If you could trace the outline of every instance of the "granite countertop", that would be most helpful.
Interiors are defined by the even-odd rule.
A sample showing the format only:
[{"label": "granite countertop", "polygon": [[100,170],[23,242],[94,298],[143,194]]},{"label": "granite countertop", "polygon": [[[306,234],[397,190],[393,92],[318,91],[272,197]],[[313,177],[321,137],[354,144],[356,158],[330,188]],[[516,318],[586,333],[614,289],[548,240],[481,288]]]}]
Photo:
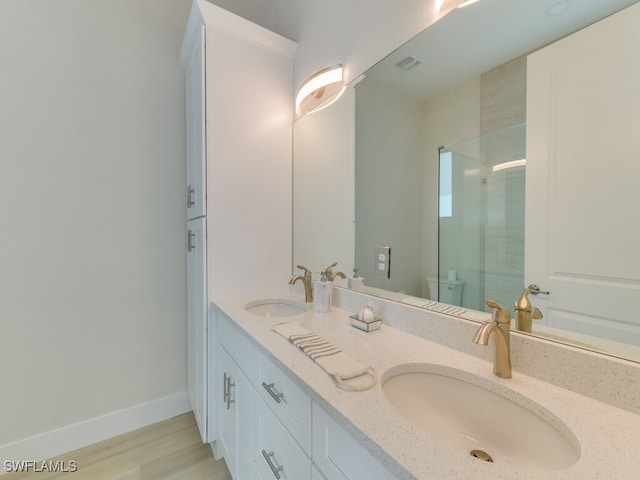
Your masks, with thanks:
[{"label": "granite countertop", "polygon": [[[555,479],[631,478],[640,471],[640,416],[519,373],[514,370],[512,379],[504,380],[493,375],[491,363],[384,324],[380,330],[368,333],[350,327],[349,316],[355,313],[333,307],[329,313],[315,313],[311,303],[308,311],[300,315],[272,318],[255,315],[246,311],[243,306],[257,297],[216,302],[217,307],[224,312],[319,405],[323,408],[393,474],[401,479],[470,479]],[[486,385],[503,391],[505,387],[516,397],[525,397],[551,414],[553,420],[566,427],[575,438],[571,440],[580,452],[576,463],[564,469],[550,471],[514,468],[504,464],[483,462],[452,448],[409,422],[392,406],[383,393],[382,384],[386,372],[398,372],[407,364],[429,364],[442,369],[455,368],[485,380]],[[359,362],[374,364],[378,374],[378,383],[372,388],[362,392],[346,391],[338,388],[326,372],[284,338],[272,331],[274,324],[295,320],[309,330],[327,339]],[[286,298],[300,302],[302,298],[291,294],[265,295],[261,298]]]}]

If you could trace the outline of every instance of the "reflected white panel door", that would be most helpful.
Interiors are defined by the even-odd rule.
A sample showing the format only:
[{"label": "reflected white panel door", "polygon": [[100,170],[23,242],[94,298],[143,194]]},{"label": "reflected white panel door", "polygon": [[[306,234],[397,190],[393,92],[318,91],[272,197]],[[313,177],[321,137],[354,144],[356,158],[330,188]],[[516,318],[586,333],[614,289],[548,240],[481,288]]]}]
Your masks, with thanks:
[{"label": "reflected white panel door", "polygon": [[187,312],[188,336],[187,340],[188,358],[188,397],[194,413],[202,438],[203,442],[207,442],[207,288],[206,265],[206,221],[205,217],[187,221],[187,283],[188,297]]},{"label": "reflected white panel door", "polygon": [[640,205],[637,197],[640,187],[640,3],[629,8],[533,54],[528,58],[527,93],[527,155],[525,284],[535,283],[552,294],[534,298],[534,304],[542,310],[545,323],[568,330],[640,345],[640,317],[636,308],[640,294],[640,256],[637,251],[640,232]]}]

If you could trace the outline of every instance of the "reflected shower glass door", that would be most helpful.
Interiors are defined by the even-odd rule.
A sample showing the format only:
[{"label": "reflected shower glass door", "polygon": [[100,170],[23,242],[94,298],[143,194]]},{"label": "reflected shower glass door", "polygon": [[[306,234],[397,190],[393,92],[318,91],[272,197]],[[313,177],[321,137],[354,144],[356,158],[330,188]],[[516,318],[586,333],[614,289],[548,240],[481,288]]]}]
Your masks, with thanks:
[{"label": "reflected shower glass door", "polygon": [[[440,152],[439,242],[439,301],[446,303],[452,303],[476,310],[488,310],[484,303],[485,299],[490,298],[510,309],[523,288],[524,276],[525,152],[525,124],[441,147]],[[459,303],[449,294],[461,289]]]}]

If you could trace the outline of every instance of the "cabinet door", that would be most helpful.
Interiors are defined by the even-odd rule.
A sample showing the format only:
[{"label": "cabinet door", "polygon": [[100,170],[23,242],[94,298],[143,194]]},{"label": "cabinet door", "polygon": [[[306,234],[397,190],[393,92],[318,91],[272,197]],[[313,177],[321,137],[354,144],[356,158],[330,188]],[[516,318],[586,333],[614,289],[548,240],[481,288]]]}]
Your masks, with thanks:
[{"label": "cabinet door", "polygon": [[225,459],[230,472],[235,480],[251,480],[253,467],[253,389],[251,384],[228,354],[225,349],[220,348],[220,364],[222,372],[222,384],[223,400],[220,405],[220,442]]},{"label": "cabinet door", "polygon": [[205,112],[205,82],[204,27],[202,27],[199,42],[192,51],[186,70],[186,117],[187,147],[187,183],[186,196],[187,218],[192,219],[206,215],[206,185]]},{"label": "cabinet door", "polygon": [[205,220],[201,218],[187,222],[187,276],[188,298],[187,308],[188,330],[188,395],[203,441],[207,442],[207,308],[206,251],[206,238]]},{"label": "cabinet door", "polygon": [[219,437],[218,442],[221,448],[221,452],[225,459],[229,469],[233,475],[234,473],[235,456],[234,458],[236,440],[235,417],[235,407],[228,398],[230,385],[232,383],[235,369],[232,361],[226,350],[220,348],[219,363],[221,374],[219,381],[222,382],[221,390],[222,394],[222,402],[220,403],[219,418]]}]

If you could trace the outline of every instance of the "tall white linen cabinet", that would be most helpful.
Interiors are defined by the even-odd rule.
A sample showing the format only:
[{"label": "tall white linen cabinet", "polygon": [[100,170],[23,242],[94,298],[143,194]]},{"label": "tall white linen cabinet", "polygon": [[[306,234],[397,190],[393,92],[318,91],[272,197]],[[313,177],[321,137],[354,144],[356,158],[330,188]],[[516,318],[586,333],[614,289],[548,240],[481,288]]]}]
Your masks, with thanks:
[{"label": "tall white linen cabinet", "polygon": [[291,208],[293,92],[293,59],[296,47],[295,43],[203,0],[194,0],[179,58],[186,74],[187,183],[185,199],[187,206],[188,326],[188,395],[204,442],[213,442],[219,438],[215,402],[222,394],[216,382],[217,342],[215,331],[216,300],[254,293],[259,295],[287,282],[291,270],[292,234]]}]

